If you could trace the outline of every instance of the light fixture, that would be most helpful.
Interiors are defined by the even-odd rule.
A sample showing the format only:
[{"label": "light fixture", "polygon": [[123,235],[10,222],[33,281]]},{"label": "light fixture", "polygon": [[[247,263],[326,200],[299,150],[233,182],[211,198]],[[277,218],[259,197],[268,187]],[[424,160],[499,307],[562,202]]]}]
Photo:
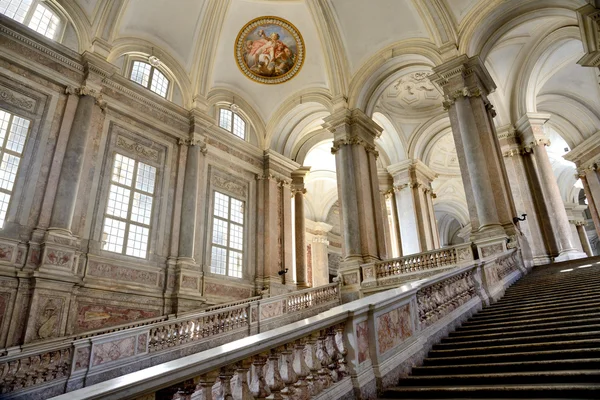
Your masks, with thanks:
[{"label": "light fixture", "polygon": [[150,64],[151,65],[155,67],[156,67],[160,66],[161,62],[156,56],[152,55],[148,57],[148,60]]}]

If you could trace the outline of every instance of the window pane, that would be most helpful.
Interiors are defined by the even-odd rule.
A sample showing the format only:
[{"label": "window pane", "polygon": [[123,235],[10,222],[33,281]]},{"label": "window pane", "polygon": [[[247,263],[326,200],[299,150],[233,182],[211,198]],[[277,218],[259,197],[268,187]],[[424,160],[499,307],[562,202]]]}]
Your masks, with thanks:
[{"label": "window pane", "polygon": [[138,222],[146,225],[150,225],[153,198],[150,196],[136,192],[134,192],[133,205],[132,203],[131,221]]},{"label": "window pane", "polygon": [[114,181],[127,186],[131,186],[132,184],[133,175],[135,163],[135,160],[121,155],[117,153],[115,156],[115,160],[114,165],[112,178]]},{"label": "window pane", "polygon": [[228,222],[215,218],[213,225],[213,232],[212,243],[224,246],[227,246],[227,238]]},{"label": "window pane", "polygon": [[232,130],[232,112],[228,110],[222,109],[220,109],[220,113],[219,124],[220,127],[230,131]]},{"label": "window pane", "polygon": [[0,12],[8,17],[13,19],[22,24],[28,11],[31,6],[32,0],[0,0]]},{"label": "window pane", "polygon": [[138,166],[135,189],[141,190],[145,192],[152,193],[154,192],[154,188],[156,175],[156,168],[146,164],[139,162]]},{"label": "window pane", "polygon": [[244,204],[243,202],[236,199],[231,199],[231,221],[235,222],[239,224],[243,224],[244,222]]},{"label": "window pane", "polygon": [[60,20],[56,14],[46,7],[41,4],[38,4],[32,17],[29,23],[29,27],[39,33],[51,39],[53,39],[59,24]]},{"label": "window pane", "polygon": [[7,149],[14,151],[18,153],[22,153],[24,145],[27,135],[29,127],[30,121],[19,117],[15,116],[12,121],[10,132],[6,146]]},{"label": "window pane", "polygon": [[239,250],[243,250],[243,227],[239,225],[233,224],[231,224],[230,237],[229,241],[230,239],[229,247],[235,249]]},{"label": "window pane", "polygon": [[126,223],[121,221],[115,220],[110,218],[106,218],[104,228],[103,249],[109,251],[121,253],[122,252],[125,233]]},{"label": "window pane", "polygon": [[226,272],[226,250],[215,246],[212,247],[211,262],[211,273],[220,274],[224,275]]},{"label": "window pane", "polygon": [[2,228],[4,224],[7,212],[7,211],[11,196],[8,194],[0,192],[0,228]]},{"label": "window pane", "polygon": [[121,218],[126,219],[128,212],[130,196],[130,190],[121,187],[113,184],[111,184],[110,189],[106,212],[109,215],[115,216]]},{"label": "window pane", "polygon": [[146,257],[149,233],[149,229],[147,228],[131,224],[129,231],[127,245],[126,254],[137,257],[144,258]]},{"label": "window pane", "polygon": [[228,211],[228,204],[229,196],[224,195],[218,192],[215,192],[215,194],[214,215],[222,218],[227,219],[229,218]]},{"label": "window pane", "polygon": [[169,85],[169,81],[158,69],[154,69],[150,90],[158,94],[163,97],[166,97],[167,92]]},{"label": "window pane", "polygon": [[150,76],[151,67],[149,64],[138,61],[134,61],[133,64],[131,73],[130,78],[131,80],[140,84],[144,86],[144,87],[148,87],[148,83]]},{"label": "window pane", "polygon": [[2,161],[0,165],[0,188],[12,191],[16,176],[20,160],[20,158],[6,153],[2,156]]},{"label": "window pane", "polygon": [[11,114],[8,113],[1,110],[0,111],[0,146],[3,145],[7,130]]},{"label": "window pane", "polygon": [[233,251],[230,251],[229,256],[229,276],[241,278],[242,276],[242,253]]},{"label": "window pane", "polygon": [[233,119],[233,129],[232,133],[242,139],[245,139],[245,124],[244,120],[240,117],[238,115],[234,114]]}]

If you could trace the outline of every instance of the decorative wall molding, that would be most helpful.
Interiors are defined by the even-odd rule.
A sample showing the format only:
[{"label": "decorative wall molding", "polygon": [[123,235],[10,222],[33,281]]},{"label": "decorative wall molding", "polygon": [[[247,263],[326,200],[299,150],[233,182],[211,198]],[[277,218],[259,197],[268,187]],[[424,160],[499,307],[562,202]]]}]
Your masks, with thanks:
[{"label": "decorative wall molding", "polygon": [[121,135],[118,135],[116,141],[116,146],[122,148],[139,156],[147,158],[152,160],[156,162],[160,161],[160,152],[149,147],[132,140],[128,139]]},{"label": "decorative wall molding", "polygon": [[4,86],[0,86],[0,101],[5,101],[5,102],[27,111],[32,112],[35,110],[37,104],[36,100],[28,96],[19,93],[15,91]]}]

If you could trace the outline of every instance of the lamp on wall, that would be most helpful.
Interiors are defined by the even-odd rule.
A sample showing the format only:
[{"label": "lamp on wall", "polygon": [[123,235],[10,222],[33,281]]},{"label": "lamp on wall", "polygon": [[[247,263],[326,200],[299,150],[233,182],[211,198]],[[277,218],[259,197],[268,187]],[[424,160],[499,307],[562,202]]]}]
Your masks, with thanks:
[{"label": "lamp on wall", "polygon": [[522,217],[513,217],[513,223],[515,223],[515,224],[519,221],[525,221],[527,216],[527,215],[528,214],[524,213],[520,216]]},{"label": "lamp on wall", "polygon": [[279,275],[283,275],[287,273],[288,272],[288,268],[284,268],[286,269],[283,269],[279,271],[278,272]]}]

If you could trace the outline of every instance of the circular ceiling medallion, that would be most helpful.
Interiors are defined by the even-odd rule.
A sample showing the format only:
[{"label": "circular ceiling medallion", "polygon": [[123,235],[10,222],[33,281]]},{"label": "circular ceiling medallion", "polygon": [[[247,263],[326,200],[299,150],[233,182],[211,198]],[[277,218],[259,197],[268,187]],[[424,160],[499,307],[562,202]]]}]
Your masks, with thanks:
[{"label": "circular ceiling medallion", "polygon": [[293,24],[283,19],[272,16],[265,16],[253,20],[247,23],[238,34],[235,44],[234,55],[238,66],[244,75],[257,82],[267,84],[277,84],[285,82],[293,78],[300,70],[303,64],[305,56],[305,46],[301,35]]}]

